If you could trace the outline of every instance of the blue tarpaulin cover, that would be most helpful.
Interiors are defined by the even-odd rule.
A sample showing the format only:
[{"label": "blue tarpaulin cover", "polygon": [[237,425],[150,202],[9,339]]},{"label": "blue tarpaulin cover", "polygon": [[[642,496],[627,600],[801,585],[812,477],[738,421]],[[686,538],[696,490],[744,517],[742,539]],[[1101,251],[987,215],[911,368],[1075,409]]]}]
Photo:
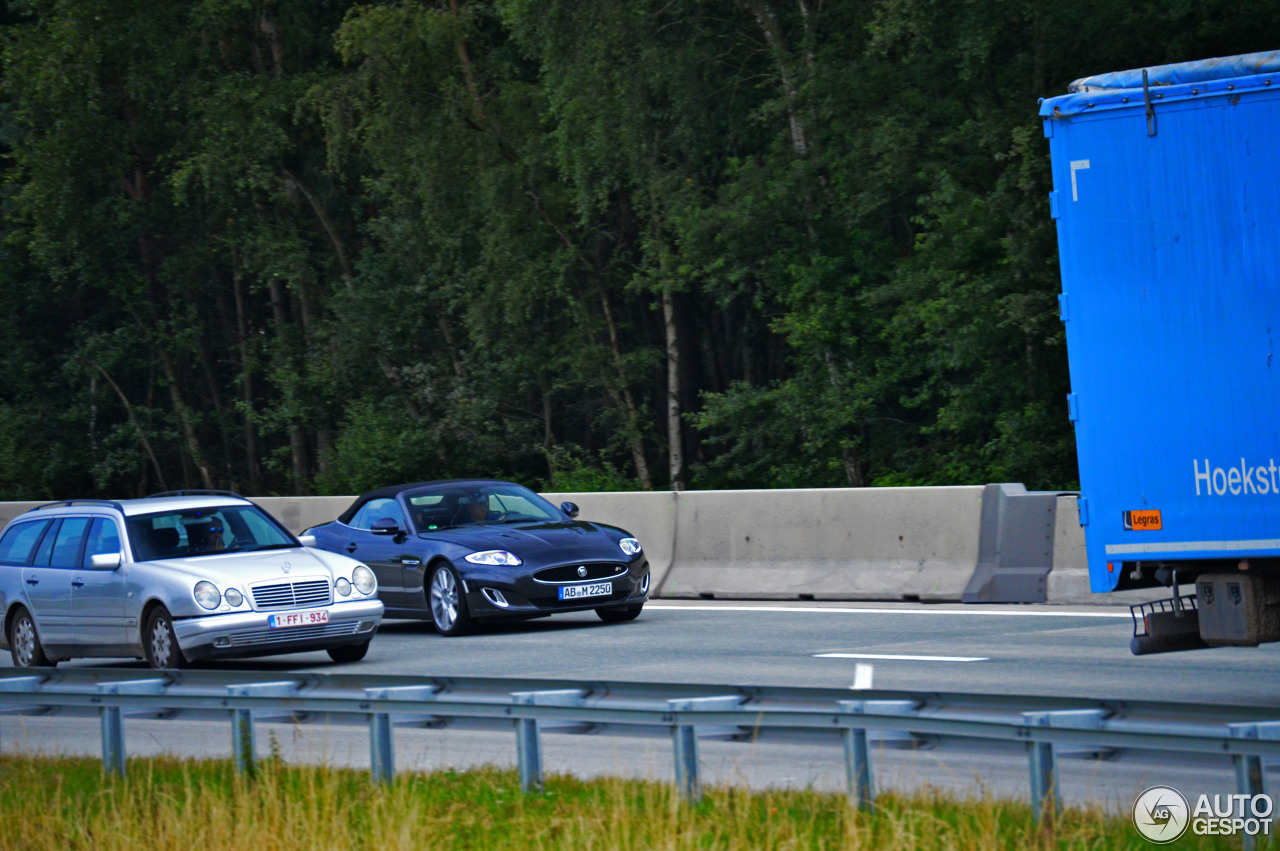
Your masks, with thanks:
[{"label": "blue tarpaulin cover", "polygon": [[1162,86],[1194,83],[1280,71],[1280,51],[1265,51],[1255,53],[1224,57],[1105,73],[1077,79],[1069,85],[1068,91],[1074,93],[1120,89],[1141,88],[1143,84],[1143,70],[1147,72],[1149,86]]}]

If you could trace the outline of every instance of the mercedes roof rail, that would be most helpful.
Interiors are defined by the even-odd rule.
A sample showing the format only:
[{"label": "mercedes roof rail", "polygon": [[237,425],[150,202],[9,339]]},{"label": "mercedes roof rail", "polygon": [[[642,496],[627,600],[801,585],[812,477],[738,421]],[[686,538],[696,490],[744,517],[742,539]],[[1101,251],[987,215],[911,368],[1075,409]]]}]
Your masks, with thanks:
[{"label": "mercedes roof rail", "polygon": [[38,510],[56,507],[67,507],[79,504],[108,506],[120,511],[123,513],[123,508],[118,501],[99,499],[68,499],[42,504],[30,510]]}]

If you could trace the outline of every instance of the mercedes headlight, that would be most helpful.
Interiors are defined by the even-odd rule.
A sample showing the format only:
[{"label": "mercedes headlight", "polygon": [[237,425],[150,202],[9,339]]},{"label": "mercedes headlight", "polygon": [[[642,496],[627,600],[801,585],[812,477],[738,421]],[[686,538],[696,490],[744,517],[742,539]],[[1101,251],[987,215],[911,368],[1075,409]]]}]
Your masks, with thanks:
[{"label": "mercedes headlight", "polygon": [[237,607],[241,605],[243,601],[243,595],[238,589],[230,588],[224,592],[224,597],[227,603],[233,607]]},{"label": "mercedes headlight", "polygon": [[492,550],[473,553],[465,556],[465,560],[474,564],[490,566],[518,566],[522,564],[522,560],[513,553],[502,550]]},{"label": "mercedes headlight", "polygon": [[352,584],[345,578],[340,577],[335,582],[335,589],[337,594],[342,597],[346,597],[350,595],[352,591]]},{"label": "mercedes headlight", "polygon": [[640,542],[635,537],[628,537],[620,540],[619,543],[620,549],[628,556],[634,556],[640,553],[642,549]]},{"label": "mercedes headlight", "polygon": [[217,608],[221,604],[222,595],[214,584],[208,581],[200,581],[195,585],[194,592],[195,599],[202,607],[212,610]]},{"label": "mercedes headlight", "polygon": [[377,585],[375,577],[371,569],[364,565],[359,565],[352,572],[352,583],[359,592],[364,595],[371,595],[376,591]]}]

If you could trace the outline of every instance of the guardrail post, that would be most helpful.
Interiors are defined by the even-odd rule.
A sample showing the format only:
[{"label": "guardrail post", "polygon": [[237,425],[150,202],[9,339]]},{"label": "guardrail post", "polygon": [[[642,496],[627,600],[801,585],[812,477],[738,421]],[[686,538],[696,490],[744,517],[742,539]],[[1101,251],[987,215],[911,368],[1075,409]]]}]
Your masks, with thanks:
[{"label": "guardrail post", "polygon": [[[126,754],[122,709],[120,706],[103,703],[101,707],[101,722],[103,772],[121,777],[125,776]],[[97,684],[98,695],[159,694],[167,687],[169,681],[162,679],[141,680]]]},{"label": "guardrail post", "polygon": [[[253,713],[253,709],[233,707],[231,711],[232,733],[232,748],[237,771],[250,777],[256,776],[256,738]],[[227,692],[230,697],[295,697],[298,689],[297,683],[290,681],[228,685]]]},{"label": "guardrail post", "polygon": [[[389,784],[395,779],[393,732],[394,720],[390,712],[371,712],[369,716],[371,759],[371,776],[374,783]],[[440,686],[425,686],[373,687],[364,689],[364,696],[370,700],[413,700],[418,701],[433,700],[440,690]]]},{"label": "guardrail post", "polygon": [[[1255,754],[1234,754],[1232,758],[1236,772],[1237,792],[1248,797],[1250,801],[1256,797],[1266,794],[1266,782],[1262,757]],[[1259,723],[1239,723],[1227,724],[1231,738],[1249,740],[1280,738],[1280,722],[1261,722]],[[1252,851],[1256,846],[1256,837],[1241,830],[1244,851]],[[1245,810],[1242,817],[1249,818],[1249,804],[1241,803]]]},{"label": "guardrail post", "polygon": [[120,708],[115,706],[103,706],[101,712],[102,758],[104,772],[121,777],[125,776],[126,755],[124,734]]},{"label": "guardrail post", "polygon": [[[1031,735],[1027,745],[1030,765],[1031,799],[1034,817],[1037,822],[1052,822],[1055,814],[1061,810],[1062,804],[1057,781],[1055,748],[1051,741],[1038,741]],[[1064,710],[1022,713],[1023,723],[1031,727],[1051,727],[1081,729],[1100,729],[1107,712],[1100,709]]]},{"label": "guardrail post", "polygon": [[[849,800],[856,801],[860,809],[869,810],[874,807],[874,791],[870,761],[869,736],[866,727],[846,727],[844,731],[844,746],[846,762],[847,789]],[[861,715],[878,714],[910,715],[916,709],[915,701],[875,700],[842,700],[838,702],[842,713]]]},{"label": "guardrail post", "polygon": [[[544,788],[541,757],[539,723],[536,718],[516,717],[515,722],[517,748],[518,768],[522,792],[541,792]],[[569,706],[581,706],[585,698],[585,691],[578,689],[514,692],[510,695],[515,705],[529,706],[540,705]]]},{"label": "guardrail post", "polygon": [[[699,774],[698,739],[698,729],[696,725],[676,723],[673,727],[673,737],[676,784],[682,799],[695,804],[701,801],[701,790]],[[742,703],[742,698],[736,695],[667,700],[669,712],[675,713],[687,711],[727,711],[736,709]]]},{"label": "guardrail post", "polygon": [[[1030,766],[1030,792],[1034,818],[1037,823],[1047,819],[1051,820],[1054,813],[1061,809],[1061,801],[1058,789],[1054,749],[1052,743],[1033,740],[1027,743]],[[1023,712],[1023,724],[1036,727],[1051,727],[1050,712]]]},{"label": "guardrail post", "polygon": [[374,713],[370,717],[371,779],[376,783],[387,785],[393,782],[395,773],[393,737],[391,718],[388,713]]}]

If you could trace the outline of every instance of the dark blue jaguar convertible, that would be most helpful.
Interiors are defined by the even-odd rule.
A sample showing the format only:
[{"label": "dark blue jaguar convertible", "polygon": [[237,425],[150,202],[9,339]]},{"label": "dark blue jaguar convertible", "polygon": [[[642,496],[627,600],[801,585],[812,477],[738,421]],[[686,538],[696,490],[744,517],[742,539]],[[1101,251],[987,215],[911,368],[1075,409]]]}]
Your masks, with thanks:
[{"label": "dark blue jaguar convertible", "polygon": [[577,520],[578,507],[568,501],[557,508],[541,496],[518,484],[495,480],[452,480],[397,485],[362,494],[337,520],[303,531],[319,548],[359,559],[375,571],[386,618],[430,618],[443,636],[464,634],[476,621],[540,617],[562,612],[592,610],[605,622],[624,622],[638,617],[649,592],[649,565],[639,541],[620,528]]}]

